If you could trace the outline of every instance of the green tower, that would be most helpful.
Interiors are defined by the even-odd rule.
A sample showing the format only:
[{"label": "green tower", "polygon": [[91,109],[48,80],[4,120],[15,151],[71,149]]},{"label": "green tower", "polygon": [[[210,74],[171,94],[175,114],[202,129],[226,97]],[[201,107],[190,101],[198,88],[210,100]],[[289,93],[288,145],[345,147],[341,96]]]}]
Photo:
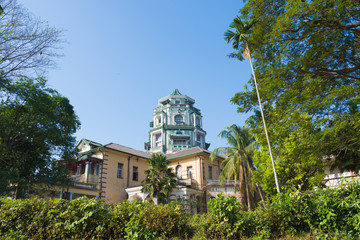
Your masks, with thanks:
[{"label": "green tower", "polygon": [[153,153],[161,152],[165,154],[187,149],[197,146],[206,149],[210,146],[205,140],[206,133],[202,128],[202,117],[199,109],[198,109],[193,106],[195,102],[194,99],[180,93],[178,89],[175,89],[171,94],[158,100],[158,107],[154,109],[153,116],[153,120],[150,124],[151,129],[149,132],[149,142],[145,143],[145,149]]}]

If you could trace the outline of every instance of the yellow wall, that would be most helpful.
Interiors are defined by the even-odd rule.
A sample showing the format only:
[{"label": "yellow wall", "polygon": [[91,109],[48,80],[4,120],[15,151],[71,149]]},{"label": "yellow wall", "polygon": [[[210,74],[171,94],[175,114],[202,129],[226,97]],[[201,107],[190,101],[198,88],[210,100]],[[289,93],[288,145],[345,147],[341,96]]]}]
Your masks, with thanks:
[{"label": "yellow wall", "polygon": [[173,168],[174,173],[176,174],[176,168],[179,164],[182,168],[182,179],[188,179],[187,172],[187,168],[192,166],[192,187],[198,189],[202,189],[206,186],[206,182],[209,178],[209,174],[208,167],[212,165],[212,180],[218,180],[220,173],[220,159],[211,162],[208,154],[195,154],[174,159],[170,159],[171,163],[169,167]]},{"label": "yellow wall", "polygon": [[[128,154],[105,148],[95,152],[96,156],[103,158],[103,164],[102,169],[100,166],[100,172],[99,176],[102,187],[102,190],[89,190],[71,187],[67,191],[74,193],[95,196],[100,196],[108,203],[114,203],[126,200],[128,196],[125,190],[126,188],[140,186],[142,181],[146,178],[144,171],[149,167],[146,159],[134,156]],[[188,179],[187,172],[187,168],[191,166],[192,168],[192,184],[190,188],[202,190],[206,190],[206,182],[209,178],[208,166],[212,166],[212,180],[219,180],[220,169],[219,164],[221,160],[216,160],[212,163],[209,159],[210,154],[204,153],[199,153],[174,159],[170,159],[171,162],[169,167],[173,168],[173,172],[175,173],[176,166],[181,165],[182,169],[182,179]],[[133,180],[133,168],[134,166],[138,167],[138,181]],[[117,178],[118,167],[118,163],[122,164],[122,174],[121,178]]]},{"label": "yellow wall", "polygon": [[[137,186],[141,185],[141,181],[146,178],[145,177],[144,171],[148,168],[148,164],[145,159],[140,158],[132,156],[122,153],[106,149],[105,151],[105,155],[103,171],[103,199],[110,203],[119,202],[127,199],[127,194],[124,188],[130,187]],[[138,167],[138,181],[133,181],[133,168],[134,166]],[[122,178],[118,178],[117,175],[118,163],[123,164],[122,173]],[[128,163],[130,164],[128,169]],[[127,175],[129,170],[129,176]]]}]

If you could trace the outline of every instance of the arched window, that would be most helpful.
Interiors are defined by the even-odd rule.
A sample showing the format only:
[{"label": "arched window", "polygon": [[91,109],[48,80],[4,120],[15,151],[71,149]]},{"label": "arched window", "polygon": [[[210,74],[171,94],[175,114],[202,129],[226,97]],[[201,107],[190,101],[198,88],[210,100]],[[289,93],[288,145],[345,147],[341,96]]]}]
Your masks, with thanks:
[{"label": "arched window", "polygon": [[179,164],[176,168],[176,175],[178,179],[182,179],[182,168]]},{"label": "arched window", "polygon": [[161,123],[161,116],[157,116],[156,119],[156,125],[160,125]]},{"label": "arched window", "polygon": [[201,124],[200,117],[196,117],[196,124],[197,126],[201,126]]},{"label": "arched window", "polygon": [[183,121],[183,117],[180,115],[176,115],[175,118],[175,123],[177,124],[181,124]]},{"label": "arched window", "polygon": [[182,132],[181,131],[177,131],[176,134],[178,135],[182,135]]}]

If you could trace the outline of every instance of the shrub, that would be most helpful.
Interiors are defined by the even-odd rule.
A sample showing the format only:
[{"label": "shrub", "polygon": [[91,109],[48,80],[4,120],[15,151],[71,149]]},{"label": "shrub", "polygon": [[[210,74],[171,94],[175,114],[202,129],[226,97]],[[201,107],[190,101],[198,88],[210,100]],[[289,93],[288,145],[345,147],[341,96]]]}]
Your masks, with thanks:
[{"label": "shrub", "polygon": [[360,239],[360,185],[358,180],[352,182],[344,183],[336,189],[314,190],[304,192],[290,191],[278,195],[269,201],[265,202],[254,211],[245,211],[244,207],[234,198],[220,196],[208,202],[209,213],[190,216],[185,212],[182,204],[178,202],[172,202],[166,205],[156,205],[149,203],[136,202],[132,203],[127,202],[106,206],[103,201],[84,197],[70,201],[59,199],[38,199],[8,200],[0,199],[0,239],[168,239],[172,238],[179,239],[193,238],[198,239],[239,239],[245,237],[261,237],[265,238],[284,237],[288,239],[304,236],[325,239]]},{"label": "shrub", "polygon": [[246,207],[241,205],[236,198],[230,197],[225,197],[220,194],[217,198],[211,199],[208,204],[209,211],[206,215],[206,221],[204,221],[202,226],[199,226],[200,228],[206,230],[204,233],[207,238],[214,239],[238,239],[239,237],[252,235],[251,234],[254,228],[252,216],[252,212],[247,212]]},{"label": "shrub", "polygon": [[136,212],[126,224],[126,238],[131,239],[151,239],[156,238],[167,239],[172,237],[176,237],[185,238],[190,237],[191,233],[190,227],[188,225],[189,215],[185,213],[182,205],[177,205],[173,204],[167,205],[156,205],[149,203],[138,203]]}]

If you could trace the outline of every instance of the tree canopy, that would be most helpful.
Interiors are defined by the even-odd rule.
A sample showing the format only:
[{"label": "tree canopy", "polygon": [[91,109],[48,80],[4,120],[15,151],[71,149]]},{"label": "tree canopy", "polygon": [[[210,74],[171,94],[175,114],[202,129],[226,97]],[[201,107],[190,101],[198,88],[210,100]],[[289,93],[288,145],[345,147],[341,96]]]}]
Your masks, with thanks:
[{"label": "tree canopy", "polygon": [[0,171],[0,195],[16,192],[17,197],[22,197],[25,192],[30,190],[34,185],[34,183],[44,182],[49,183],[57,183],[64,180],[67,173],[61,164],[55,162],[60,159],[71,160],[76,138],[73,135],[80,125],[78,118],[75,113],[72,106],[67,98],[62,96],[54,90],[47,87],[45,79],[32,80],[25,77],[14,82],[9,80],[0,79],[0,162],[1,166]]},{"label": "tree canopy", "polygon": [[61,38],[61,31],[48,25],[47,22],[41,20],[35,17],[24,8],[15,0],[1,0],[0,2],[3,12],[0,17],[0,77],[5,78],[10,78],[14,80],[21,76],[25,76],[35,78],[43,75],[45,70],[55,65],[54,58],[60,55],[57,51],[63,41]]},{"label": "tree canopy", "polygon": [[236,193],[239,188],[240,192],[240,202],[245,205],[247,205],[249,209],[253,209],[255,206],[254,201],[254,195],[255,185],[253,181],[253,171],[254,169],[252,156],[257,144],[253,136],[249,132],[247,128],[238,126],[234,124],[219,133],[219,137],[227,140],[228,147],[221,147],[214,149],[210,156],[211,161],[217,158],[217,154],[225,157],[225,159],[220,163],[223,168],[220,175],[220,182],[222,186],[225,181],[234,180],[234,192]]},{"label": "tree canopy", "polygon": [[[358,171],[360,167],[360,112],[360,2],[353,0],[315,0],[311,1],[291,0],[285,1],[249,0],[241,10],[241,18],[248,20],[256,20],[247,42],[251,50],[261,98],[277,165],[277,169],[281,186],[290,186],[305,189],[322,183],[324,166],[336,167],[342,170]],[[257,102],[255,88],[236,93],[231,101],[238,106],[238,112],[255,112],[247,121],[262,146],[261,151],[266,151],[266,139],[264,134]],[[258,174],[267,186],[268,192],[273,192],[270,169],[264,167],[270,160],[267,155],[260,153],[255,154],[254,160],[259,169]],[[253,83],[250,79],[249,84],[254,87]]]},{"label": "tree canopy", "polygon": [[168,166],[170,162],[165,155],[158,153],[154,153],[150,159],[146,159],[149,164],[149,168],[145,172],[146,178],[141,183],[145,185],[142,188],[142,192],[149,193],[152,198],[156,197],[159,203],[167,203],[169,200],[169,195],[173,188],[176,187],[177,182],[175,178],[176,178],[175,174],[172,172],[172,168],[169,168]]}]

